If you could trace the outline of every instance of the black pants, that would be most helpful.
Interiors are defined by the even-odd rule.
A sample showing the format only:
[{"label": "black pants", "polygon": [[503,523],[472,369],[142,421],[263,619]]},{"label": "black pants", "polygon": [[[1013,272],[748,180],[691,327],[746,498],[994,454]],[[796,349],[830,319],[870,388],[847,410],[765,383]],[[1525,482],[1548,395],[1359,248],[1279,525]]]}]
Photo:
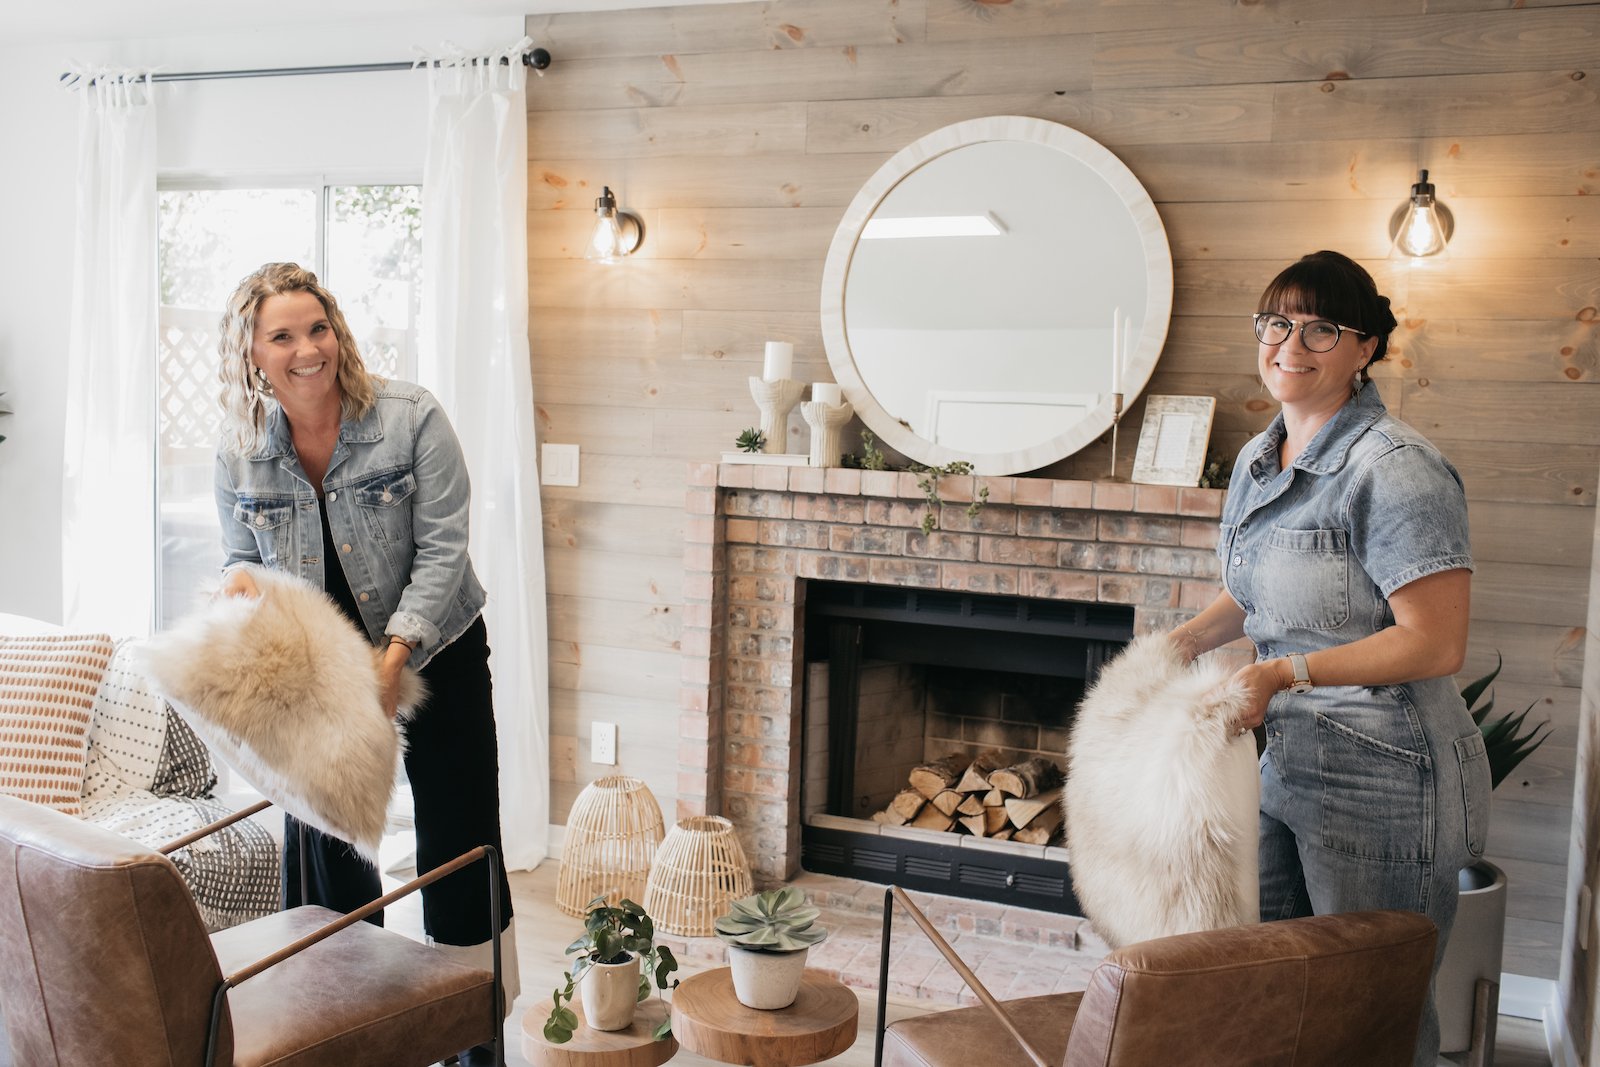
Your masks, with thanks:
[{"label": "black pants", "polygon": [[[405,726],[406,750],[404,761],[414,798],[418,873],[424,873],[481,844],[501,847],[498,790],[498,761],[485,624],[480,617],[462,636],[438,653],[421,672],[431,694]],[[345,842],[307,827],[306,857],[299,855],[299,822],[287,815],[282,870],[282,894],[285,908],[308,902],[346,913],[382,896],[379,872]],[[480,861],[422,889],[424,932],[438,943],[475,946],[492,937],[485,861]],[[502,866],[499,889],[502,923],[509,923],[512,914],[509,887]],[[309,900],[300,900],[300,869],[304,858]],[[368,920],[382,925],[382,911]]]}]

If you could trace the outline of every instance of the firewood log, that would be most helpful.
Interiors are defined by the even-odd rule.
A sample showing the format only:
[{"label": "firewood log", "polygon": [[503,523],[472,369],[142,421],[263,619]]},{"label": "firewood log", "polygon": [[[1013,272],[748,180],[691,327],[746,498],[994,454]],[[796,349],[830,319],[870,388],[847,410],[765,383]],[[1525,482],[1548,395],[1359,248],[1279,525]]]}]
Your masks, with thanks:
[{"label": "firewood log", "polygon": [[914,790],[906,789],[897,794],[890,804],[890,809],[898,813],[902,818],[901,824],[915,817],[926,803],[926,799]]},{"label": "firewood log", "polygon": [[1001,790],[992,788],[984,797],[984,805],[990,807],[1002,807],[1007,796]]},{"label": "firewood log", "polygon": [[952,789],[945,789],[932,798],[931,802],[938,810],[947,815],[953,815],[958,807],[966,798],[965,794]]},{"label": "firewood log", "polygon": [[1053,761],[1042,757],[1034,757],[1022,763],[992,772],[988,779],[992,786],[1013,797],[1028,798],[1058,786],[1062,780],[1062,771]]},{"label": "firewood log", "polygon": [[977,795],[965,795],[956,810],[963,816],[981,816],[985,810],[985,806]]},{"label": "firewood log", "polygon": [[926,805],[908,825],[918,828],[940,831],[948,831],[955,821],[952,817],[941,812],[932,805]]},{"label": "firewood log", "polygon": [[981,815],[975,816],[962,816],[957,821],[968,830],[974,837],[982,837],[986,836],[985,818]]},{"label": "firewood log", "polygon": [[908,822],[907,817],[896,810],[892,807],[875,813],[871,817],[873,822],[893,826],[900,826]]},{"label": "firewood log", "polygon": [[990,839],[999,841],[1010,840],[1014,834],[1014,828],[1007,826],[988,835]]},{"label": "firewood log", "polygon": [[1010,825],[1008,815],[1003,807],[984,807],[983,814],[985,829],[985,836],[993,836]]},{"label": "firewood log", "polygon": [[1062,812],[1059,805],[1053,805],[1040,812],[1026,827],[1016,830],[1012,840],[1035,845],[1047,845],[1055,835],[1062,822]]},{"label": "firewood log", "polygon": [[959,756],[951,755],[937,761],[917,766],[909,773],[909,782],[912,788],[924,797],[931,800],[941,792],[954,786],[963,773],[967,761]]},{"label": "firewood log", "polygon": [[1057,787],[1049,792],[1026,798],[1014,798],[1006,800],[1005,809],[1011,823],[1019,829],[1030,826],[1040,814],[1052,808],[1056,809],[1057,820],[1059,824],[1061,788]]},{"label": "firewood log", "polygon": [[1001,766],[1003,757],[999,750],[990,750],[979,754],[966,769],[955,788],[961,792],[968,793],[986,791],[990,788],[987,776]]}]

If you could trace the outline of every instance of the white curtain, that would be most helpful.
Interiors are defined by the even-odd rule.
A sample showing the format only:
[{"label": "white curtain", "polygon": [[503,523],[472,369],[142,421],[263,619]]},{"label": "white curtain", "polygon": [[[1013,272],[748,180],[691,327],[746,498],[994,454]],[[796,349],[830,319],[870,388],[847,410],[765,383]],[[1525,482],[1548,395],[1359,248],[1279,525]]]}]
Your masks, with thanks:
[{"label": "white curtain", "polygon": [[506,865],[512,869],[532,869],[546,856],[549,819],[549,726],[547,629],[541,517],[529,348],[526,246],[526,113],[522,57],[533,45],[528,38],[499,54],[428,59],[429,127],[423,186],[423,297],[419,379],[441,399],[461,439],[472,480],[470,553],[489,595],[486,610],[499,742],[502,817]]},{"label": "white curtain", "polygon": [[77,71],[71,85],[81,96],[73,285],[66,354],[66,404],[63,486],[63,615],[67,626],[92,626],[120,636],[148,634],[153,614],[156,557],[154,392],[157,330],[156,181],[156,121],[149,77],[140,71]]}]

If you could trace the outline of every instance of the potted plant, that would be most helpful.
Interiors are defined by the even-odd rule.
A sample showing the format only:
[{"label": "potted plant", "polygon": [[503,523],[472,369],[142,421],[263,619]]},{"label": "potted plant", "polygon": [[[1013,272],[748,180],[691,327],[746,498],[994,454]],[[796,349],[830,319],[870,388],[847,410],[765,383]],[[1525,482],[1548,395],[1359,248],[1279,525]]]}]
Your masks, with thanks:
[{"label": "potted plant", "polygon": [[[1480,979],[1499,984],[1503,956],[1507,879],[1502,869],[1484,859],[1461,870],[1457,913],[1436,980],[1435,1000],[1439,1015],[1442,1052],[1458,1052],[1471,1048],[1477,988]],[[1462,696],[1483,737],[1490,770],[1491,788],[1497,787],[1529,755],[1550,737],[1548,720],[1526,730],[1523,725],[1533,707],[1491,719],[1494,703],[1491,686],[1504,664],[1497,655],[1497,668],[1461,688]],[[1485,1010],[1497,1013],[1496,1002],[1488,1003]]]},{"label": "potted plant", "polygon": [[[627,899],[612,907],[602,895],[591,901],[585,915],[585,933],[565,949],[567,955],[579,953],[570,971],[564,974],[565,987],[554,990],[553,1007],[543,1029],[544,1037],[553,1044],[569,1042],[580,1021],[568,1005],[578,984],[583,982],[582,1001],[586,1023],[595,1030],[618,1031],[632,1025],[636,1004],[650,996],[652,983],[661,991],[678,985],[676,978],[668,982],[669,975],[679,967],[670,948],[654,944],[654,922],[640,905]],[[652,1034],[658,1040],[670,1034],[670,1015]],[[641,975],[641,963],[647,971]]]},{"label": "potted plant", "polygon": [[729,945],[728,955],[736,997],[744,1006],[759,1009],[777,1009],[789,1006],[797,997],[809,948],[825,939],[827,931],[814,925],[820,910],[806,903],[803,892],[795,886],[764,891],[731,903],[729,912],[717,919],[714,925],[718,937]]}]

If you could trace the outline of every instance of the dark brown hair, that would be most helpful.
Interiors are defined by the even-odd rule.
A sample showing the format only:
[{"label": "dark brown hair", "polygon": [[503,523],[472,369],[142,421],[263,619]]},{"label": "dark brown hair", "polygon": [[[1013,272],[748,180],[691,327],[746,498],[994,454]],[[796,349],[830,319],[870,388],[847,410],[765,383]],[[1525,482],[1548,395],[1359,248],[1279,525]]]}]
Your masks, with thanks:
[{"label": "dark brown hair", "polygon": [[1280,272],[1262,293],[1257,311],[1285,312],[1291,310],[1310,312],[1357,329],[1367,336],[1377,337],[1378,343],[1369,365],[1386,357],[1390,333],[1398,326],[1388,298],[1379,294],[1373,278],[1362,266],[1338,252],[1323,250],[1306,255]]}]

